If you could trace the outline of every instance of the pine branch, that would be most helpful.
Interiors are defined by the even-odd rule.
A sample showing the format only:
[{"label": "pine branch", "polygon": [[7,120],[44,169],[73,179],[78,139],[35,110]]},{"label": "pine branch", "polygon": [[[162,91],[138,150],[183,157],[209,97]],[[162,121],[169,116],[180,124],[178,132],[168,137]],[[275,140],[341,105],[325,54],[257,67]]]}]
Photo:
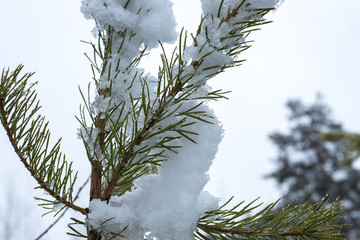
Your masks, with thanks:
[{"label": "pine branch", "polygon": [[131,158],[134,158],[134,147],[140,145],[144,140],[146,135],[151,131],[162,116],[164,112],[166,107],[172,99],[174,94],[175,95],[180,91],[182,83],[180,81],[175,87],[171,88],[167,94],[166,98],[160,103],[159,107],[155,110],[155,114],[151,116],[147,122],[145,122],[144,126],[132,141],[136,144],[132,144],[128,150],[124,154],[119,167],[117,171],[114,172],[111,179],[108,183],[102,194],[101,199],[104,200],[109,200],[117,183],[123,175],[123,172],[126,167],[128,167],[128,163]]},{"label": "pine branch", "polygon": [[[48,124],[43,116],[37,114],[41,107],[36,98],[37,94],[33,88],[36,83],[32,84],[28,87],[28,80],[34,73],[28,73],[21,77],[19,75],[24,66],[20,65],[10,74],[9,69],[2,72],[0,87],[0,114],[1,122],[6,132],[10,142],[16,154],[38,184],[38,188],[42,189],[55,199],[53,202],[46,199],[36,198],[45,201],[45,203],[39,204],[46,208],[49,205],[62,204],[79,212],[85,214],[85,209],[74,204],[72,198],[72,193],[77,174],[73,177],[72,163],[68,164],[60,150],[60,140],[57,141],[53,147],[50,147],[50,133],[48,129]],[[50,209],[50,212],[55,210]]]},{"label": "pine branch", "polygon": [[[219,8],[217,16],[211,14],[203,17],[200,22],[196,35],[192,35],[194,46],[199,48],[199,53],[203,53],[202,57],[192,62],[192,65],[198,70],[199,66],[210,56],[217,52],[222,52],[234,58],[235,60],[240,53],[248,49],[251,46],[247,45],[252,41],[244,41],[249,36],[251,32],[259,30],[261,29],[256,27],[271,23],[271,21],[266,21],[263,17],[272,10],[272,8],[262,9],[256,9],[249,7],[250,5],[246,0],[242,0],[238,5],[231,9],[229,8],[224,17],[220,14],[222,9],[223,1],[220,2]],[[217,25],[217,32],[225,24],[230,27],[229,31],[218,39],[213,39],[209,36],[212,34],[209,29],[212,28],[211,25]],[[245,60],[238,60],[234,61],[235,65],[229,64],[222,64],[220,61],[218,66],[210,66],[203,69],[204,70],[209,70],[213,68],[220,68],[221,70],[215,73],[209,75],[206,77],[213,77],[227,68],[237,66]],[[245,15],[241,18],[241,22],[234,18],[240,13]],[[200,42],[199,39],[205,36],[206,42]],[[204,51],[207,47],[213,51]],[[218,40],[221,44],[215,44]]]},{"label": "pine branch", "polygon": [[[139,78],[142,85],[142,97],[134,100],[130,94],[132,105],[126,112],[124,101],[104,112],[100,112],[96,116],[90,109],[91,103],[83,97],[87,111],[93,122],[89,131],[82,135],[84,143],[93,166],[93,175],[94,183],[92,188],[98,195],[91,194],[92,198],[98,198],[108,201],[114,190],[119,184],[124,185],[120,179],[125,177],[127,171],[133,172],[135,166],[141,174],[135,174],[131,181],[145,173],[149,163],[157,165],[161,158],[166,159],[161,150],[157,155],[148,154],[152,148],[171,150],[180,146],[170,146],[171,142],[183,136],[193,142],[191,135],[196,134],[185,129],[190,123],[184,124],[185,119],[193,119],[210,123],[209,117],[202,112],[196,110],[202,103],[189,107],[181,112],[177,112],[182,103],[189,100],[183,96],[195,92],[198,87],[189,87],[185,93],[182,89],[192,77],[190,75],[182,76],[185,64],[181,59],[183,43],[180,37],[179,48],[175,48],[170,58],[167,57],[163,48],[163,65],[159,74],[159,86],[157,90],[157,98],[150,100],[149,95],[149,90],[145,79]],[[111,38],[114,30],[110,28],[107,33],[109,37],[101,39],[103,46],[96,47],[93,43],[95,59],[97,54],[101,61],[107,61],[100,52],[112,52],[107,49],[112,47]],[[111,96],[111,89],[102,89],[98,80],[96,83],[99,95],[104,98]],[[181,118],[166,126],[159,125],[163,120],[176,117]],[[96,141],[89,143],[88,138],[93,131],[97,132]],[[223,93],[219,91],[214,91],[209,98],[221,98]],[[95,185],[95,179],[99,184],[101,174],[106,176],[105,183]],[[80,124],[87,130],[85,117],[81,117]],[[178,136],[169,138],[167,132],[177,132]],[[132,161],[139,155],[145,155],[141,161]],[[111,87],[114,76],[107,75]],[[129,67],[135,67],[138,61],[133,61]],[[101,166],[105,159],[107,166],[103,170]],[[144,55],[142,50],[136,59],[140,59]],[[113,154],[114,149],[120,149],[120,153]],[[136,127],[129,130],[128,123]],[[142,147],[144,141],[152,143]],[[160,140],[151,141],[159,136]],[[168,110],[175,105],[175,110]],[[103,68],[111,64],[103,64]],[[91,60],[93,65],[97,60]],[[94,187],[102,185],[100,194],[100,187]],[[113,103],[111,99],[109,106]],[[145,118],[143,122],[138,121]],[[100,33],[100,38],[104,35]],[[121,69],[116,69],[117,73]],[[101,69],[101,73],[106,72]]]},{"label": "pine branch", "polygon": [[[150,167],[160,165],[162,161],[170,159],[173,153],[181,150],[181,146],[187,146],[182,140],[196,142],[199,134],[194,126],[202,124],[211,124],[215,117],[209,109],[203,106],[204,101],[224,98],[225,91],[216,90],[211,92],[206,86],[206,81],[228,68],[239,65],[243,60],[236,60],[239,54],[249,48],[247,38],[252,31],[258,30],[261,25],[269,23],[262,18],[272,9],[255,9],[247,0],[240,0],[235,6],[223,7],[224,1],[219,1],[220,5],[216,12],[204,8],[204,16],[195,35],[191,35],[194,42],[190,47],[186,44],[187,32],[181,31],[178,45],[171,53],[167,55],[160,41],[160,45],[163,51],[161,55],[162,64],[159,68],[158,77],[148,81],[143,70],[136,67],[146,52],[146,41],[136,33],[137,29],[125,26],[115,28],[111,23],[99,24],[99,37],[97,45],[90,43],[94,51],[94,59],[89,58],[94,75],[94,79],[97,92],[94,102],[86,101],[83,110],[87,110],[92,123],[87,126],[83,112],[80,122],[83,128],[81,134],[92,168],[91,200],[94,206],[90,207],[88,233],[91,239],[113,237],[113,230],[120,235],[118,226],[122,226],[123,222],[106,216],[91,218],[98,207],[120,209],[126,205],[127,190],[141,191],[141,187],[131,189],[134,180],[148,173]],[[314,214],[321,211],[317,208],[296,207],[274,214],[270,212],[274,206],[268,207],[251,217],[244,216],[256,208],[250,205],[239,211],[235,208],[228,210],[221,209],[208,212],[199,221],[196,236],[200,239],[206,239],[203,234],[209,234],[214,239],[235,239],[243,236],[254,239],[264,239],[273,237],[288,238],[314,237],[323,232],[332,234],[332,229],[317,224],[317,222],[327,223],[333,221],[338,214],[321,216]],[[116,194],[124,196],[113,197],[114,203],[109,199]],[[130,56],[126,52],[127,48],[132,50]],[[144,10],[140,7],[136,14]],[[73,229],[76,235],[82,235]],[[93,70],[97,70],[98,78]]]},{"label": "pine branch", "polygon": [[262,204],[254,205],[256,200],[245,206],[240,209],[243,202],[228,210],[224,209],[232,199],[231,199],[217,210],[208,212],[198,221],[198,230],[195,234],[196,238],[205,240],[216,239],[240,239],[244,238],[253,239],[326,239],[343,240],[340,228],[346,226],[341,224],[337,224],[336,221],[342,218],[341,213],[341,201],[337,200],[331,204],[328,202],[328,198],[324,198],[322,201],[312,205],[311,200],[301,205],[294,206],[295,201],[282,209],[277,211],[273,211],[276,203],[271,204],[254,214],[254,210]]},{"label": "pine branch", "polygon": [[[218,90],[202,95],[194,95],[205,83],[207,79],[213,77],[227,68],[238,65],[241,61],[235,59],[239,53],[248,48],[243,40],[255,27],[266,23],[262,17],[272,9],[252,9],[243,1],[233,9],[229,9],[225,17],[220,12],[222,1],[219,7],[219,12],[217,17],[207,15],[202,19],[197,34],[193,38],[195,47],[199,42],[200,35],[205,35],[207,40],[199,46],[199,59],[187,60],[184,55],[187,48],[187,34],[182,30],[180,34],[179,43],[170,56],[166,56],[164,47],[160,44],[163,52],[161,56],[162,62],[158,76],[158,86],[155,99],[150,98],[146,79],[141,77],[143,73],[136,68],[141,59],[146,53],[147,46],[143,46],[138,53],[128,65],[121,67],[119,54],[132,39],[135,33],[127,29],[117,32],[112,26],[108,26],[106,30],[99,31],[97,44],[89,43],[94,50],[93,59],[85,55],[90,60],[99,99],[108,100],[108,109],[104,109],[95,113],[90,109],[91,101],[85,101],[86,109],[92,120],[92,125],[88,128],[82,116],[80,122],[84,129],[88,129],[82,136],[92,166],[91,199],[97,198],[108,201],[116,187],[120,185],[129,186],[130,182],[146,173],[149,165],[156,165],[166,159],[165,151],[174,151],[181,146],[170,144],[183,137],[194,142],[192,138],[197,132],[187,131],[186,127],[198,121],[210,123],[212,117],[201,111],[197,110],[203,103],[198,100],[215,100],[224,97],[225,92]],[[120,103],[115,100],[113,89],[114,82],[124,81],[117,78],[119,74],[128,74],[123,77],[133,76],[130,83],[129,90],[130,101],[126,102],[123,98]],[[215,24],[218,28],[227,24],[231,27],[219,40],[223,46],[219,48],[212,43],[214,39],[210,39],[208,29]],[[141,82],[142,88],[141,98],[134,98],[131,94],[134,80]],[[232,21],[237,15],[240,10],[248,14],[240,22]],[[164,120],[176,117],[180,119],[167,126],[160,125]],[[218,55],[226,56],[227,61],[218,60],[215,66],[212,62]],[[186,109],[179,110],[183,104],[192,101],[194,105]],[[152,149],[164,149],[155,155],[148,155]],[[139,173],[127,180],[128,173],[134,173],[135,168]],[[177,133],[174,137],[169,138],[167,133]],[[139,155],[148,156],[135,161]],[[134,76],[130,74],[130,70],[135,72]],[[98,71],[99,77],[97,77],[94,70]],[[96,139],[95,141],[87,141],[91,138]],[[144,141],[149,145],[143,146]],[[216,18],[221,19],[217,23]],[[102,62],[101,68],[98,62]],[[120,179],[126,179],[125,183]],[[130,107],[125,106],[130,103]],[[90,136],[95,133],[95,137]]]},{"label": "pine branch", "polygon": [[[149,98],[146,80],[142,81],[135,75],[132,81],[141,81],[143,90],[141,99],[135,99],[130,95],[132,105],[129,110],[125,108],[125,102],[117,103],[113,98],[112,88],[114,80],[120,72],[137,71],[135,68],[145,52],[146,45],[124,70],[120,68],[119,61],[111,54],[120,52],[126,43],[125,39],[130,41],[133,33],[126,29],[121,32],[116,32],[110,25],[106,31],[100,31],[97,45],[90,43],[94,51],[94,58],[90,59],[93,72],[96,68],[100,74],[100,78],[93,77],[97,88],[98,96],[105,99],[109,98],[109,109],[95,114],[87,108],[93,122],[87,135],[93,131],[97,132],[96,141],[90,143],[86,140],[87,136],[83,136],[85,146],[88,150],[88,155],[97,158],[91,160],[92,166],[92,176],[91,199],[98,198],[108,201],[114,190],[127,170],[132,170],[135,166],[139,167],[140,172],[144,172],[147,163],[158,164],[154,157],[167,159],[162,153],[157,155],[145,158],[141,161],[133,162],[140,152],[145,153],[155,148],[172,151],[180,146],[171,146],[170,143],[183,137],[193,142],[192,136],[198,133],[185,130],[187,126],[198,121],[203,121],[211,124],[211,118],[201,111],[195,111],[202,103],[198,104],[195,100],[223,98],[224,92],[215,91],[203,96],[192,97],[202,84],[193,83],[193,79],[203,72],[210,71],[209,75],[200,76],[201,81],[214,76],[231,65],[224,63],[214,66],[210,65],[204,66],[205,59],[215,51],[227,53],[222,49],[215,48],[210,52],[204,52],[202,58],[196,63],[192,61],[184,61],[184,54],[187,36],[181,32],[178,47],[174,49],[170,57],[166,56],[164,48],[160,43],[163,50],[162,61],[163,65],[159,71],[157,95],[156,99]],[[240,27],[234,25],[234,29],[229,33],[229,37],[236,35],[240,31],[258,24],[261,20],[245,23]],[[189,100],[195,102],[195,107],[186,109],[179,113],[174,110],[168,111],[173,104],[180,108],[183,103]],[[159,131],[153,131],[159,127],[158,123],[175,116],[181,119],[168,126],[161,126]],[[228,55],[235,56],[236,49],[244,47],[235,43],[235,48],[231,47],[228,51]],[[148,142],[162,135],[161,140],[153,141],[152,145],[141,148],[142,142]],[[241,4],[223,21],[227,22],[234,16]],[[122,134],[117,138],[112,132],[111,125]],[[117,145],[122,151],[118,154],[108,153],[114,149]],[[178,135],[171,138],[167,137],[165,132],[174,132]],[[256,12],[256,17],[260,19],[265,13],[260,14]],[[195,121],[185,124],[185,119],[192,119]],[[102,183],[101,174],[106,176],[106,181]],[[213,46],[208,40],[200,50],[207,45]],[[143,116],[146,118],[144,123],[138,122]],[[99,60],[103,62],[102,67],[98,65]],[[135,151],[140,145],[141,151]],[[102,152],[95,152],[98,147]],[[86,128],[86,123],[82,122],[83,127]],[[129,125],[136,128],[128,129]],[[203,31],[207,31],[207,26],[205,26]],[[108,166],[103,169],[103,163]],[[143,174],[137,174],[137,178]],[[196,70],[191,72],[191,68]],[[88,102],[87,106],[92,105]],[[197,35],[201,34],[200,30]]]}]

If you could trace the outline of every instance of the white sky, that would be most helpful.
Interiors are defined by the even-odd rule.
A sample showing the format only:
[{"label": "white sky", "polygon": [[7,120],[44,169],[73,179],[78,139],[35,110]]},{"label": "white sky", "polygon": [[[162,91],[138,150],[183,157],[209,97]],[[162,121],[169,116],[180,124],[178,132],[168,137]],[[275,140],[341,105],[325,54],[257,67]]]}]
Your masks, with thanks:
[{"label": "white sky", "polygon": [[[316,92],[321,92],[333,111],[334,118],[342,122],[348,130],[360,132],[360,112],[358,106],[360,99],[360,0],[286,0],[279,10],[269,16],[273,22],[251,36],[255,41],[254,46],[242,56],[248,60],[241,67],[229,70],[210,81],[213,87],[231,91],[230,100],[213,104],[216,113],[223,123],[226,132],[217,157],[210,172],[211,181],[207,187],[210,192],[225,199],[235,194],[237,200],[251,200],[261,196],[263,201],[268,202],[277,199],[279,195],[272,180],[266,180],[261,177],[272,170],[273,166],[271,159],[277,152],[267,139],[268,134],[277,129],[287,130],[285,103],[289,98],[300,98],[308,102],[314,100]],[[54,138],[63,137],[63,149],[69,160],[74,161],[75,168],[81,170],[80,180],[87,178],[88,170],[82,144],[76,137],[76,129],[78,125],[73,115],[78,114],[80,100],[77,85],[85,89],[92,73],[83,52],[91,53],[91,49],[79,40],[92,40],[91,33],[93,23],[84,19],[79,11],[80,1],[68,0],[57,1],[35,0],[0,1],[0,67],[14,67],[23,62],[26,71],[37,71],[33,79],[39,81],[38,92]],[[0,128],[0,160],[3,164],[0,170],[0,203],[4,202],[5,185],[11,180],[15,189],[26,189],[27,185],[34,186],[29,177],[14,155],[4,131]],[[175,0],[175,7],[179,25],[192,30],[198,22],[199,2],[192,0]],[[51,218],[37,219],[41,212],[35,205],[34,210],[27,210],[28,217],[22,220],[33,229],[23,239],[33,239],[48,225]],[[64,228],[67,219],[44,239],[65,239]],[[32,201],[28,190],[20,190],[25,205]],[[147,61],[146,65],[151,68],[152,59]]]}]

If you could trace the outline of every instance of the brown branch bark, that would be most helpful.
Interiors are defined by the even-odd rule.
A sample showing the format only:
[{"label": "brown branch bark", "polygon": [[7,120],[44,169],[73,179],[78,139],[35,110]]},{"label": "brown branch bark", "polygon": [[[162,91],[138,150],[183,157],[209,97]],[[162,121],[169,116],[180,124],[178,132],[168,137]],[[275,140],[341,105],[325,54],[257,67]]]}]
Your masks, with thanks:
[{"label": "brown branch bark", "polygon": [[102,183],[101,179],[102,177],[101,173],[102,169],[102,165],[100,161],[94,161],[93,164],[91,172],[91,176],[90,195],[90,200],[95,199],[101,198],[101,191]]},{"label": "brown branch bark", "polygon": [[[91,174],[90,195],[90,201],[93,199],[101,199],[102,193],[102,162],[101,160],[93,159],[91,163],[92,163]],[[103,113],[99,113],[96,118],[95,127],[99,129],[98,141],[101,151],[104,151],[105,137],[106,139],[107,132],[106,132],[104,119],[101,119],[101,114]],[[101,240],[102,238],[101,234],[97,233],[99,232],[95,230],[90,230],[89,232],[89,236],[88,236],[90,240]],[[102,92],[100,92],[100,95],[105,95],[106,91],[105,90]]]},{"label": "brown branch bark", "polygon": [[19,148],[11,133],[11,131],[8,126],[8,121],[7,114],[4,108],[3,101],[3,99],[0,99],[0,115],[2,119],[3,125],[10,142],[15,152],[18,156],[20,160],[24,165],[26,169],[30,172],[31,176],[35,179],[41,188],[47,192],[54,198],[68,207],[83,214],[87,214],[85,209],[81,207],[76,205],[72,202],[67,201],[66,198],[60,196],[55,193],[51,188],[47,186],[41,177],[37,176],[33,169],[30,166],[25,157],[21,155]]},{"label": "brown branch bark", "polygon": [[102,238],[100,234],[96,231],[95,230],[91,230],[89,234],[89,240],[101,240]]}]

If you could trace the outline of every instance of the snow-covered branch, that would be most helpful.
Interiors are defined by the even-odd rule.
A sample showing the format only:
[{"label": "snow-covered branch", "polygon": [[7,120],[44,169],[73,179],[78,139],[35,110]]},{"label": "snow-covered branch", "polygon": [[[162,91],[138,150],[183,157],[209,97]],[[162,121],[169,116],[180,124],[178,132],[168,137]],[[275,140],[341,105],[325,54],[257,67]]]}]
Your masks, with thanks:
[{"label": "snow-covered branch", "polygon": [[[274,203],[250,217],[244,216],[256,208],[249,205],[242,209],[235,207],[229,210],[219,207],[220,199],[203,190],[208,180],[207,173],[217,152],[223,133],[221,124],[208,104],[210,100],[225,98],[226,91],[211,88],[206,82],[228,68],[237,66],[243,61],[240,54],[250,47],[249,34],[268,22],[263,17],[278,6],[280,0],[201,0],[203,13],[196,33],[189,33],[184,29],[178,34],[175,30],[176,24],[170,0],[82,0],[81,10],[85,17],[96,21],[93,33],[97,39],[96,43],[89,42],[93,52],[92,57],[86,55],[90,62],[93,75],[93,84],[89,86],[87,94],[79,90],[84,101],[78,120],[81,126],[78,133],[84,144],[91,168],[89,208],[74,206],[72,197],[74,182],[71,166],[62,156],[59,142],[52,148],[48,147],[50,133],[42,117],[35,118],[38,108],[32,86],[26,90],[26,80],[32,75],[26,75],[24,83],[19,88],[16,79],[6,78],[12,85],[1,84],[0,107],[1,119],[13,145],[21,160],[38,182],[40,188],[48,192],[55,200],[49,202],[53,205],[61,203],[86,215],[85,221],[72,218],[73,222],[69,225],[72,235],[93,240],[126,238],[131,239],[175,240],[206,239],[235,239],[243,237],[262,239],[274,236],[281,238],[294,237],[314,239],[321,234],[329,239],[340,239],[338,230],[341,226],[328,225],[339,217],[339,201],[327,208],[323,202],[310,206],[306,204],[271,213]],[[153,48],[162,48],[161,63],[157,76],[147,73],[138,65]],[[77,229],[86,226],[86,232]],[[95,97],[90,91],[95,87]],[[170,48],[163,43],[173,44]],[[17,76],[19,70],[12,75]]]},{"label": "snow-covered branch", "polygon": [[[197,226],[197,221],[207,210],[216,209],[218,200],[202,190],[207,181],[207,172],[215,155],[222,136],[222,128],[206,101],[223,97],[220,90],[213,91],[205,82],[227,68],[238,65],[241,61],[237,59],[239,54],[249,47],[245,39],[258,26],[267,22],[262,17],[275,7],[278,2],[236,1],[202,1],[203,16],[196,34],[190,34],[193,42],[189,44],[187,31],[181,31],[177,46],[169,56],[161,43],[172,43],[176,40],[175,23],[170,0],[146,1],[123,1],[83,0],[82,11],[86,17],[94,19],[96,23],[94,31],[99,39],[99,44],[91,44],[94,50],[94,56],[91,60],[97,92],[94,101],[86,104],[92,123],[89,127],[83,117],[81,135],[91,160],[95,178],[92,182],[92,188],[96,193],[92,194],[88,224],[93,231],[105,233],[119,232],[126,228],[125,235],[142,237],[150,231],[152,236],[164,239],[190,239]],[[137,66],[143,56],[151,49],[159,46],[163,47],[162,64],[159,69],[158,77],[152,76]]]}]

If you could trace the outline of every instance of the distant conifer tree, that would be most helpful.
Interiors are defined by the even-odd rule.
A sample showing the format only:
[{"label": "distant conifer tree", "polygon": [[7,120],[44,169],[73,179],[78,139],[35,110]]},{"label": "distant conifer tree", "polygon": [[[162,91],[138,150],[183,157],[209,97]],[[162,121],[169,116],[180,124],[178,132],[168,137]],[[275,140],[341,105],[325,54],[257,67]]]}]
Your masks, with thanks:
[{"label": "distant conifer tree", "polygon": [[360,235],[360,203],[358,200],[360,196],[360,171],[354,167],[353,163],[358,159],[360,149],[355,134],[346,134],[343,129],[342,125],[331,118],[329,107],[322,102],[321,97],[318,97],[314,103],[306,105],[300,100],[292,100],[288,101],[287,106],[289,113],[288,119],[290,129],[288,133],[276,132],[272,133],[269,137],[278,149],[278,155],[275,160],[277,169],[268,176],[274,178],[282,188],[282,199],[285,203],[293,199],[298,199],[299,203],[305,201],[314,194],[315,196],[312,201],[315,202],[327,195],[331,199],[341,198],[346,206],[344,210],[346,217],[345,222],[353,225],[343,229],[347,234],[348,239],[357,239]]}]

